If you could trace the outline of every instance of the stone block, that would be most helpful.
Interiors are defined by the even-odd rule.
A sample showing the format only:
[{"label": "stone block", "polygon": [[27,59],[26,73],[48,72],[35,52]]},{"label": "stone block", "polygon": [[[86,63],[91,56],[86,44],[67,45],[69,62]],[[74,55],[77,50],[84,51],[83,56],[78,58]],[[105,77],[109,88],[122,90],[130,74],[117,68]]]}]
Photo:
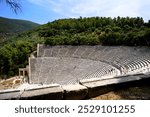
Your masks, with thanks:
[{"label": "stone block", "polygon": [[99,79],[82,80],[81,79],[80,84],[87,87],[88,89],[88,98],[94,97],[108,92],[114,89],[114,85],[118,85],[118,84],[134,81],[139,80],[142,78],[135,76],[124,76],[122,77],[113,78],[107,79],[100,80],[102,79],[97,80]]},{"label": "stone block", "polygon": [[76,100],[85,99],[86,95],[87,97],[88,89],[86,87],[79,84],[74,84],[70,85],[66,85],[61,87],[64,89],[64,99],[71,100]]},{"label": "stone block", "polygon": [[20,90],[14,89],[10,90],[1,90],[0,93],[0,100],[8,100],[15,99],[19,99],[21,94]]},{"label": "stone block", "polygon": [[21,95],[21,99],[36,99],[41,100],[39,99],[43,100],[45,99],[48,100],[59,100],[63,99],[63,88],[62,90],[61,86],[57,85],[55,86],[51,86],[36,88],[32,88],[25,90],[23,94]]},{"label": "stone block", "polygon": [[150,78],[150,74],[136,74],[138,75],[134,75],[140,77],[141,79],[145,79]]}]

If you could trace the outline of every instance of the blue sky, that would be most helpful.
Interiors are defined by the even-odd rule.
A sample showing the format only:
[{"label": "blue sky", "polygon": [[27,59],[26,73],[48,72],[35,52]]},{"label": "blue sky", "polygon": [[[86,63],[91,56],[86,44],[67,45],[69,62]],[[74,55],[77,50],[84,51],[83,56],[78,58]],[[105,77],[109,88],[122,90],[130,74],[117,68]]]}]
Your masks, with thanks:
[{"label": "blue sky", "polygon": [[2,2],[0,2],[0,16],[10,18],[21,19],[28,20],[42,24],[46,23],[50,21],[53,21],[57,19],[66,18],[77,18],[81,16],[84,17],[100,16],[104,17],[115,17],[120,16],[124,17],[128,16],[131,17],[135,17],[140,16],[138,17],[143,17],[145,21],[150,20],[150,12],[149,14],[150,8],[150,0],[17,0],[21,3],[22,7],[22,12],[17,14],[13,13],[9,6]]}]

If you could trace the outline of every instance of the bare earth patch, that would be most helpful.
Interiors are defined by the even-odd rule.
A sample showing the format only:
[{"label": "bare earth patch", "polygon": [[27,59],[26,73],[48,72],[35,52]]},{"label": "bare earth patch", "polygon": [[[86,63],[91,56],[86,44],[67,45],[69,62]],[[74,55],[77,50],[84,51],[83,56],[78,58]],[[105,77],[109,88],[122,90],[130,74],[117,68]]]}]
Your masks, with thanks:
[{"label": "bare earth patch", "polygon": [[0,80],[0,90],[10,89],[14,89],[15,88],[21,84],[22,84],[22,82],[19,78],[19,76],[15,76],[15,77],[10,78],[6,80]]}]

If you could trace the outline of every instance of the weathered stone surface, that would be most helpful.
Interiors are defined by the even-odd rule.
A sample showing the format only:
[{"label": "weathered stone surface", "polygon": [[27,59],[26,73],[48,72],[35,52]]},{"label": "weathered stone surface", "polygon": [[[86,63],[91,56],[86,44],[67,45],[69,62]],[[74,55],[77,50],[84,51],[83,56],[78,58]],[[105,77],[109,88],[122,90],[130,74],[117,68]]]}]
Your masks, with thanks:
[{"label": "weathered stone surface", "polygon": [[[103,46],[99,45],[93,46],[59,46],[49,46],[41,44],[38,44],[37,49],[37,58],[33,58],[29,59],[29,83],[36,84],[42,83],[44,84],[48,84],[57,83],[61,85],[66,85],[71,84],[78,83],[79,80],[84,79],[91,79],[95,78],[106,79],[109,77],[113,78],[114,77],[122,75],[133,75],[139,73],[146,73],[150,72],[150,51],[148,47],[138,47],[116,46]],[[144,79],[148,76],[143,76]]]},{"label": "weathered stone surface", "polygon": [[92,81],[93,80],[82,80],[81,79],[80,84],[87,87],[88,89],[88,97],[94,97],[98,95],[103,94],[109,91],[113,90],[114,86],[113,88],[113,85],[122,83],[134,81],[142,79],[141,78],[137,76],[123,76],[121,77],[113,78],[101,80],[96,79]]},{"label": "weathered stone surface", "polygon": [[10,99],[8,100],[13,99],[57,99],[55,100],[63,99],[63,90],[60,85],[56,84],[52,84],[54,85],[41,86],[37,86],[35,87],[31,86],[27,88],[18,89],[6,90],[0,91],[0,99]]},{"label": "weathered stone surface", "polygon": [[81,79],[88,79],[96,77],[109,76],[115,76],[120,74],[120,71],[116,68],[106,63],[99,61],[95,61],[86,59],[72,58],[67,58],[49,57],[42,57],[44,58],[38,57],[40,58],[33,59],[31,58],[29,62],[30,69],[29,72],[29,82],[32,84],[39,84],[41,83],[46,84],[50,84],[57,83],[61,85],[65,85],[79,83],[77,82]]},{"label": "weathered stone surface", "polygon": [[150,78],[150,74],[137,74],[133,76],[137,76],[141,78],[141,79],[145,79]]},{"label": "weathered stone surface", "polygon": [[74,85],[70,85],[62,86],[62,87],[64,90],[64,99],[71,100],[76,100],[83,99],[87,96],[88,90],[86,87],[78,84],[72,84]]},{"label": "weathered stone surface", "polygon": [[[119,87],[124,85],[125,84],[131,83],[131,85],[133,85],[132,82],[135,83],[135,81],[139,81],[140,82],[150,78],[150,74],[136,74],[136,75],[129,76],[131,75],[126,76],[122,76],[113,78],[102,79],[96,78],[92,79],[88,79],[80,80],[80,84],[65,85],[61,86],[58,84],[45,85],[37,84],[32,85],[28,84],[22,86],[17,89],[5,90],[1,90],[0,93],[0,98],[1,100],[8,99],[8,100],[13,99],[43,99],[48,99],[46,100],[55,99],[59,100],[64,99],[70,100],[72,99],[76,100],[77,99],[83,99],[97,96],[101,94],[103,94],[114,89],[116,86]],[[146,81],[147,83],[147,80]]]},{"label": "weathered stone surface", "polygon": [[62,90],[61,86],[55,85],[57,86],[53,86],[45,87],[37,88],[29,89],[25,90],[21,96],[21,99],[41,99],[44,100],[42,99],[53,100],[58,100],[63,99],[63,88]]},{"label": "weathered stone surface", "polygon": [[138,80],[142,79],[138,76],[119,76],[121,77],[110,78],[101,80],[100,78],[99,80],[97,79],[91,80],[93,79],[89,80],[87,80],[83,79],[85,80],[80,80],[80,83],[85,85],[86,84],[87,84],[92,87],[95,86],[102,86],[106,85],[115,84],[126,82],[131,81]]},{"label": "weathered stone surface", "polygon": [[16,90],[12,89],[14,90],[1,90],[0,93],[0,100],[5,100],[18,99],[20,98],[20,94],[21,94],[20,90],[14,89]]}]

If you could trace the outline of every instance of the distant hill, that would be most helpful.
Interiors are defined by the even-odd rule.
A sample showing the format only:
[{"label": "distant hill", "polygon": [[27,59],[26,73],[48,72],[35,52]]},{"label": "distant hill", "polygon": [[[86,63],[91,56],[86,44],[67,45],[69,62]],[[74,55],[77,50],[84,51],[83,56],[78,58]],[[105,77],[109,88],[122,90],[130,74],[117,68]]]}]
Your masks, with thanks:
[{"label": "distant hill", "polygon": [[16,33],[26,31],[26,30],[30,30],[38,26],[40,25],[38,24],[30,21],[22,20],[14,19],[10,19],[2,17],[0,17],[0,33]]}]

